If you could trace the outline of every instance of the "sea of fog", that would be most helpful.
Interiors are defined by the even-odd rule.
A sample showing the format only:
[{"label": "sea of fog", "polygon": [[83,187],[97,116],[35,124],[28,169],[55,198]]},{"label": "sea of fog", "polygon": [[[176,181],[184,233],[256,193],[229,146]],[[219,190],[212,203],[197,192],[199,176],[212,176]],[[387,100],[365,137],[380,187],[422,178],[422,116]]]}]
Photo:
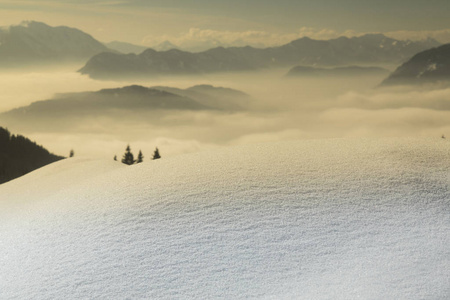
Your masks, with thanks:
[{"label": "sea of fog", "polygon": [[271,141],[341,137],[425,136],[433,137],[450,134],[450,89],[442,87],[437,89],[387,88],[378,88],[383,76],[374,76],[307,78],[289,78],[284,75],[289,71],[285,69],[257,72],[248,72],[233,74],[209,74],[198,76],[162,77],[129,81],[98,81],[74,72],[78,66],[56,70],[25,72],[0,72],[0,79],[3,83],[0,98],[0,112],[29,104],[35,101],[49,99],[59,93],[93,91],[105,88],[116,88],[133,84],[149,87],[157,85],[184,88],[200,84],[209,84],[237,89],[249,94],[252,98],[247,110],[238,112],[196,111],[156,111],[145,120],[133,119],[133,115],[82,118],[70,128],[62,127],[49,117],[46,130],[40,130],[38,124],[24,124],[20,126],[8,126],[11,132],[26,135],[56,154],[67,155],[72,148],[76,155],[111,158],[115,155],[121,156],[128,143],[136,154],[140,150],[149,158],[155,147],[159,147],[164,157],[226,146]]}]

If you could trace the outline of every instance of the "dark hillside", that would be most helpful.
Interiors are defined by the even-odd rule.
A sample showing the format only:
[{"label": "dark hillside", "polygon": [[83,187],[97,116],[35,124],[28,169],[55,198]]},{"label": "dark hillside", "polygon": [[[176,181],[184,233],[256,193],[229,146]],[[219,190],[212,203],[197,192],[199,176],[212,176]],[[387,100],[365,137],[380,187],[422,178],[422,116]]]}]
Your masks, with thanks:
[{"label": "dark hillside", "polygon": [[56,161],[63,159],[63,157],[57,156],[51,153],[41,146],[20,135],[11,135],[7,129],[0,127],[0,184],[21,176],[41,167]]}]

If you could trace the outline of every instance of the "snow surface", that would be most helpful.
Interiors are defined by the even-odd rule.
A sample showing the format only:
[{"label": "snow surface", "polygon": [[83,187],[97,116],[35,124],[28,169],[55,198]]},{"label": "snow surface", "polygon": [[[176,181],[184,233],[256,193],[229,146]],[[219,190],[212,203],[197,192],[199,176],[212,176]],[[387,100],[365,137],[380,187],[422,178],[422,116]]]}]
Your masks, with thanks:
[{"label": "snow surface", "polygon": [[129,167],[116,162],[73,158],[58,162],[0,186],[0,299],[237,299],[450,299],[450,141],[437,139],[343,139],[288,142],[236,147],[152,161]]}]

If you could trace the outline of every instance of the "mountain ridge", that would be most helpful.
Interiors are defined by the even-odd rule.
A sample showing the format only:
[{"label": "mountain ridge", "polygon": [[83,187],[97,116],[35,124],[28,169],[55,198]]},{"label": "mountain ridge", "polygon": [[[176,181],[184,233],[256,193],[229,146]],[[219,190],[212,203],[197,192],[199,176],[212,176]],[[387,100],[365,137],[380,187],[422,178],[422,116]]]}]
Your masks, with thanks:
[{"label": "mountain ridge", "polygon": [[106,54],[102,53],[92,57],[78,72],[97,79],[106,79],[110,78],[121,79],[133,77],[168,75],[198,74],[216,72],[250,71],[274,67],[283,67],[301,64],[319,66],[340,66],[352,64],[379,64],[386,63],[397,64],[411,57],[416,53],[440,44],[436,41],[431,39],[419,42],[394,40],[381,34],[368,34],[363,36],[350,38],[344,37],[328,40],[316,40],[306,37],[300,38],[282,46],[265,48],[255,48],[250,46],[242,47],[219,47],[196,53],[189,52],[173,49],[166,51],[157,51],[153,49],[148,49],[137,55]]},{"label": "mountain ridge", "polygon": [[11,67],[26,66],[35,64],[73,62],[82,62],[96,54],[103,52],[114,51],[111,50],[88,34],[78,29],[65,26],[59,26],[53,27],[41,22],[33,21],[27,21],[16,25],[0,28],[0,61],[3,67]]},{"label": "mountain ridge", "polygon": [[195,110],[200,109],[208,109],[210,108],[198,103],[194,100],[162,90],[144,87],[139,85],[131,85],[118,88],[108,88],[90,92],[82,92],[59,94],[55,98],[33,102],[28,106],[13,109],[0,115],[6,116],[11,115],[22,116],[38,112],[42,113],[51,114],[59,112],[68,112],[76,108],[87,113],[94,113],[98,111],[110,109],[127,109],[131,110],[138,109],[191,109]]},{"label": "mountain ridge", "polygon": [[0,116],[4,124],[25,130],[29,128],[51,130],[58,128],[58,130],[69,129],[81,124],[80,120],[84,118],[102,119],[102,117],[120,118],[130,120],[141,118],[146,121],[154,113],[165,115],[169,110],[186,111],[242,111],[246,109],[248,103],[252,100],[250,96],[237,90],[207,85],[198,85],[185,89],[161,86],[147,87],[136,85],[123,86],[125,87],[103,89],[96,91],[81,92],[57,94],[51,99],[36,101],[27,106],[17,108],[1,113]]},{"label": "mountain ridge", "polygon": [[432,83],[440,81],[450,81],[450,44],[446,44],[444,45],[421,52],[412,57],[411,59],[400,66],[383,81],[381,86],[405,84],[411,85],[412,84],[421,84]]}]

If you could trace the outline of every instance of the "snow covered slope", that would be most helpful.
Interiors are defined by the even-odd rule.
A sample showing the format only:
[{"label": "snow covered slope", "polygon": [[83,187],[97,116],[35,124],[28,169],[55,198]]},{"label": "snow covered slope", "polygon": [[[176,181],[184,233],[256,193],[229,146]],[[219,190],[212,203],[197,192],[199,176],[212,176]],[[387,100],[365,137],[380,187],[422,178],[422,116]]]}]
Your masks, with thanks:
[{"label": "snow covered slope", "polygon": [[450,142],[438,139],[343,139],[288,142],[230,148],[158,160],[128,167],[114,161],[94,161],[77,158],[61,161],[0,186],[0,299],[66,299],[70,298],[129,299],[248,299],[449,299],[450,292]]}]

